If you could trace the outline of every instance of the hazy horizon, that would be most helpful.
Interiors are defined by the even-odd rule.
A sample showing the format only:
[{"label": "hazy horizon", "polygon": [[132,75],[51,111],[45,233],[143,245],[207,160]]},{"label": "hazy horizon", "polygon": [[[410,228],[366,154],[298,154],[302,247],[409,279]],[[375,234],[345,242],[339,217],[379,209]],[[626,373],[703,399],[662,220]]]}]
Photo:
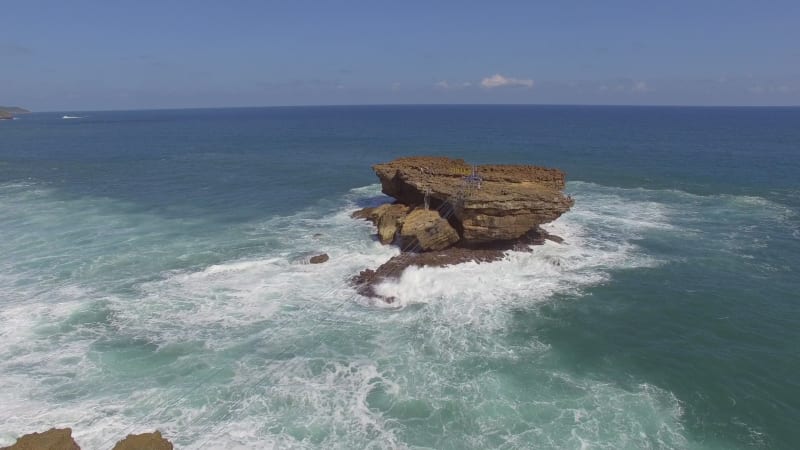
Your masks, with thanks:
[{"label": "hazy horizon", "polygon": [[[492,106],[501,107],[505,106],[512,107],[567,107],[614,108],[698,108],[721,109],[787,109],[800,108],[800,105],[701,105],[667,104],[588,104],[566,103],[561,104],[515,103],[379,103],[371,104],[308,104],[286,105],[254,105],[248,106],[228,105],[212,106],[144,108],[94,109],[62,109],[30,110],[31,113],[66,113],[70,112],[79,113],[105,112],[164,111],[199,110],[231,109],[308,108],[323,108],[396,107],[413,107],[417,106],[438,107],[475,107]],[[19,107],[19,105],[2,105],[8,107]]]}]

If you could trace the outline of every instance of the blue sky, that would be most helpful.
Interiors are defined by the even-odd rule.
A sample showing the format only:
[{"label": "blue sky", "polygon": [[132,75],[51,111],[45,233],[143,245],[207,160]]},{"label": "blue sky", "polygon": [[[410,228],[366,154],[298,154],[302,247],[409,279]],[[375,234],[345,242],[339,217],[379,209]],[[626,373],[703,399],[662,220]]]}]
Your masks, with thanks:
[{"label": "blue sky", "polygon": [[0,104],[22,105],[37,110],[72,110],[335,104],[460,103],[755,105],[800,105],[800,1],[509,1],[282,1],[46,1],[5,1],[0,8]]}]

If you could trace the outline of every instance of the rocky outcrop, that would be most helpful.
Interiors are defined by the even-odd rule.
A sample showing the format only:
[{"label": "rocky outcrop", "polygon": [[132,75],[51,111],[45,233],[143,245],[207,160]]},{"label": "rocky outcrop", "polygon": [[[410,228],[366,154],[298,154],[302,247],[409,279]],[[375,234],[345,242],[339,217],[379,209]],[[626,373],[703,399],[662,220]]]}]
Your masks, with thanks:
[{"label": "rocky outcrop", "polygon": [[114,446],[112,450],[173,450],[173,445],[160,434],[159,430],[152,433],[146,433],[135,435],[129,435],[124,439],[120,441]]},{"label": "rocky outcrop", "polygon": [[467,261],[488,261],[500,258],[506,250],[529,250],[531,245],[542,245],[546,239],[559,243],[564,241],[557,236],[549,235],[538,226],[554,220],[573,206],[572,198],[564,194],[565,174],[560,170],[527,165],[491,165],[471,166],[462,160],[439,157],[408,157],[373,166],[382,186],[383,193],[395,198],[396,202],[356,211],[352,217],[370,220],[376,225],[381,243],[397,243],[403,252],[376,270],[366,270],[353,279],[362,294],[375,295],[373,286],[391,275],[398,276],[407,265],[447,265]]},{"label": "rocky outcrop", "polygon": [[422,205],[427,194],[431,207],[439,210],[457,225],[461,238],[465,243],[474,244],[517,239],[541,224],[555,220],[573,205],[573,200],[564,194],[565,174],[559,170],[526,165],[482,165],[474,168],[462,160],[439,157],[409,157],[382,164],[378,164],[373,167],[381,182],[383,192],[406,205]]},{"label": "rocky outcrop", "polygon": [[0,450],[80,450],[79,446],[71,437],[72,430],[69,428],[59,429],[54,428],[41,433],[33,433],[27,434],[19,438],[16,443],[8,447],[0,448]]},{"label": "rocky outcrop", "polygon": [[[79,446],[71,437],[72,430],[70,428],[58,429],[54,428],[42,433],[32,433],[24,435],[17,440],[12,446],[0,448],[0,450],[80,450]],[[116,443],[112,450],[173,450],[173,446],[171,442],[164,438],[158,430],[152,433],[144,433],[136,435],[129,435],[124,439]]]},{"label": "rocky outcrop", "polygon": [[356,218],[363,218],[369,220],[377,227],[379,240],[384,244],[389,244],[393,242],[397,232],[402,224],[403,220],[410,210],[410,207],[402,204],[394,203],[396,204],[385,204],[372,208],[366,208],[355,212],[352,216]]},{"label": "rocky outcrop", "polygon": [[480,248],[473,248],[461,246],[455,246],[436,251],[416,252],[403,251],[398,255],[393,257],[376,269],[365,269],[349,281],[357,287],[357,293],[365,296],[380,298],[389,303],[393,303],[395,299],[379,295],[375,288],[379,284],[388,279],[398,278],[408,266],[431,267],[440,267],[453,265],[471,261],[480,263],[500,260],[508,250],[521,251],[531,251],[531,246],[544,244],[546,239],[559,243],[563,242],[562,238],[537,228],[516,241],[500,241],[490,245],[484,245]]}]

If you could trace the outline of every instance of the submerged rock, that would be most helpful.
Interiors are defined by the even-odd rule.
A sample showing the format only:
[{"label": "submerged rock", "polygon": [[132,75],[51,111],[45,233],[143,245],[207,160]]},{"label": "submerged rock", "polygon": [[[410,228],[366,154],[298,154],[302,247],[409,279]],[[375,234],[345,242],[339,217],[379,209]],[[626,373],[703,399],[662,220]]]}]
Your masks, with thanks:
[{"label": "submerged rock", "polygon": [[71,437],[72,430],[69,428],[59,429],[54,428],[41,433],[32,433],[24,435],[17,440],[16,443],[8,447],[3,447],[0,450],[80,450],[79,446]]},{"label": "submerged rock", "polygon": [[173,444],[163,437],[159,431],[156,431],[152,433],[144,433],[136,435],[129,435],[124,439],[120,441],[114,446],[112,450],[173,450]]}]

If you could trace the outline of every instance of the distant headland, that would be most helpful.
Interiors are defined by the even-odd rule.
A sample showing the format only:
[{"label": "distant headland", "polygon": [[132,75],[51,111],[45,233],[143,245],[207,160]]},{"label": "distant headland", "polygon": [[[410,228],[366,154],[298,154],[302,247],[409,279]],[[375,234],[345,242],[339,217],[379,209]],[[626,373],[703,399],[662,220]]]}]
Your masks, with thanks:
[{"label": "distant headland", "polygon": [[30,113],[31,111],[18,107],[14,107],[0,106],[0,120],[8,120],[13,119],[17,115]]}]

